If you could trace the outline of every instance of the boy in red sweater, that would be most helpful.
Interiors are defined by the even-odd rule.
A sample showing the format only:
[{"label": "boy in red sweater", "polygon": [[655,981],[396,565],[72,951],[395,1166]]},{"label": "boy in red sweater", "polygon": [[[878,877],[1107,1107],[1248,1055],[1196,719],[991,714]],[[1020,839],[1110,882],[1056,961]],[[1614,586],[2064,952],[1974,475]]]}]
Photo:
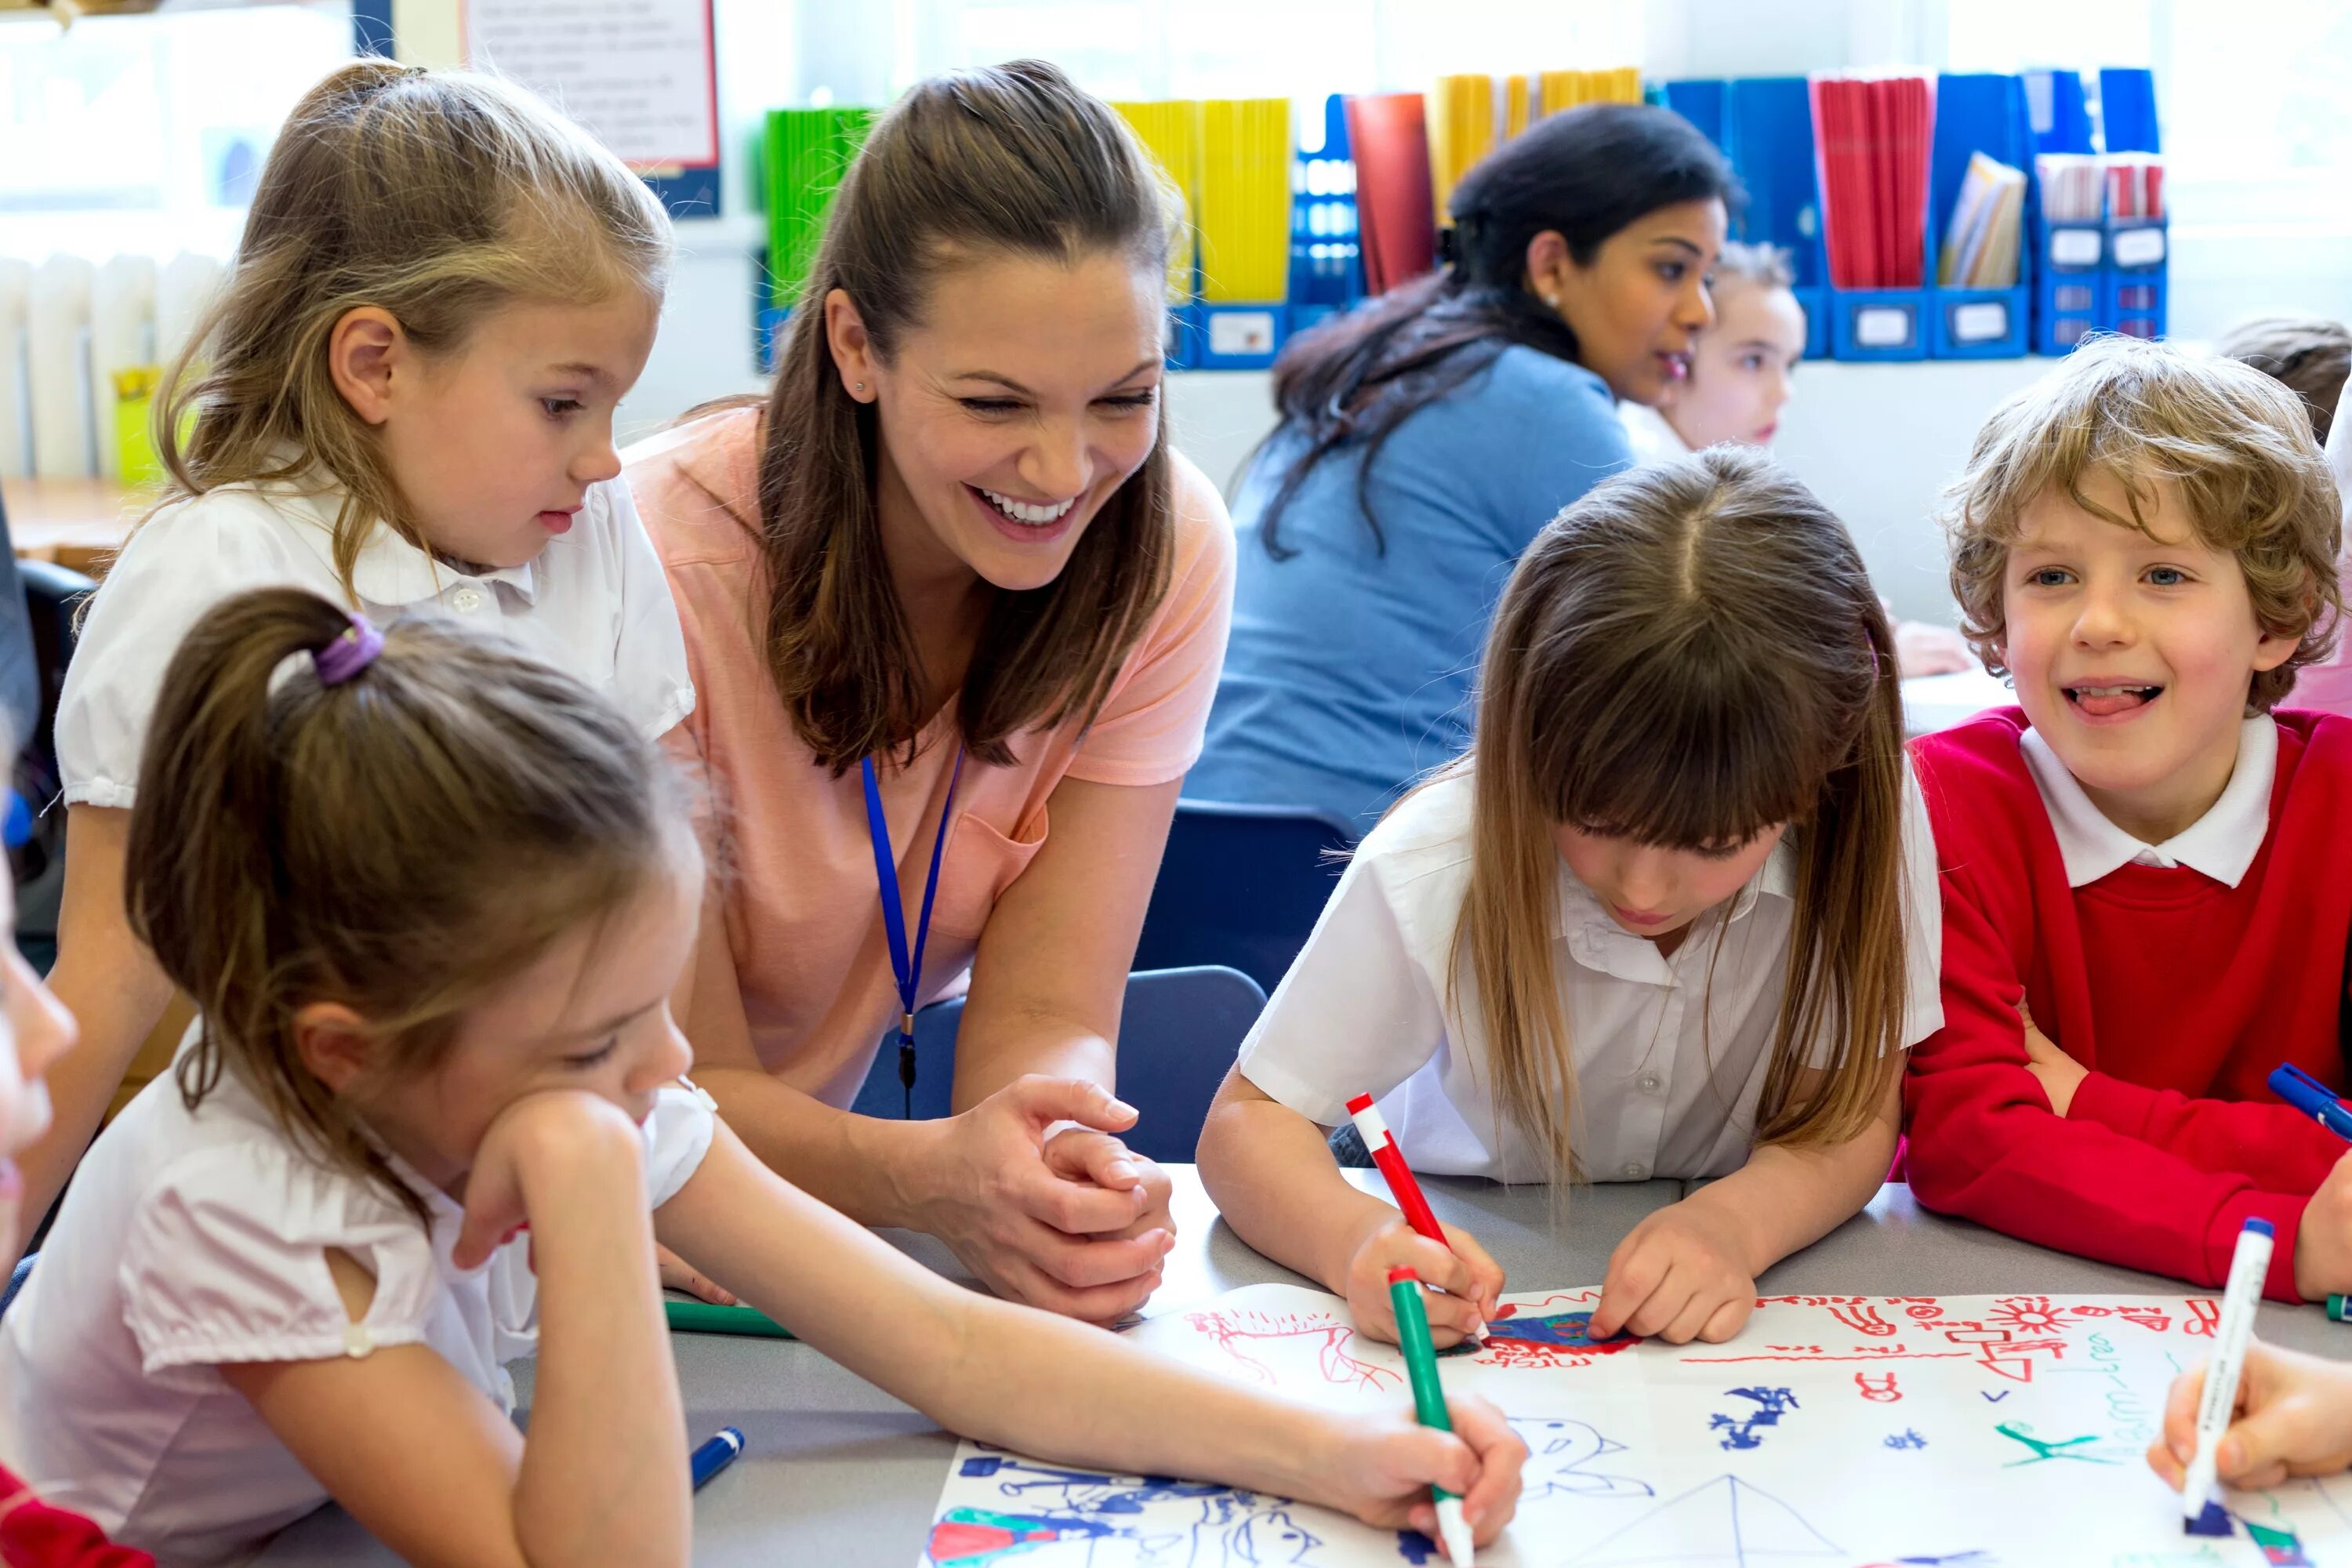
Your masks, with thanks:
[{"label": "boy in red sweater", "polygon": [[1944,1028],[1914,1048],[1906,1087],[1910,1181],[1921,1203],[2039,1243],[2211,1287],[2222,1283],[2242,1220],[2270,1218],[2279,1238],[2267,1291],[2287,1300],[2352,1290],[2352,1161],[2346,1144],[2267,1094],[2266,1074],[2291,1060],[2341,1090],[2347,935],[2352,935],[2352,720],[2270,710],[2332,642],[2339,516],[2336,487],[2293,395],[2247,366],[2127,338],[2087,345],[1992,415],[1952,495],[1952,576],[1966,630],[1990,668],[2011,675],[2020,704],[1914,743],[1942,864]]}]

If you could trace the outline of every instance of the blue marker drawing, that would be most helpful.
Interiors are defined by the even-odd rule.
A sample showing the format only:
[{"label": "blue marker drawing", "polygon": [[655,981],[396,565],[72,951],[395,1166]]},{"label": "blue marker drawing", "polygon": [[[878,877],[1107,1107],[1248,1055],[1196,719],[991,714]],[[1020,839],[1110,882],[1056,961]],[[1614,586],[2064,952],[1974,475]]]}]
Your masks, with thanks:
[{"label": "blue marker drawing", "polygon": [[1927,1446],[1927,1440],[1914,1430],[1906,1428],[1903,1433],[1887,1436],[1884,1440],[1884,1446],[1891,1449],[1920,1449]]},{"label": "blue marker drawing", "polygon": [[1777,1426],[1784,1411],[1798,1408],[1792,1390],[1786,1388],[1736,1388],[1727,1392],[1727,1397],[1738,1397],[1754,1401],[1759,1408],[1743,1417],[1718,1414],[1710,1416],[1709,1428],[1724,1433],[1720,1445],[1726,1450],[1758,1448],[1763,1440],[1757,1434],[1759,1428]]}]

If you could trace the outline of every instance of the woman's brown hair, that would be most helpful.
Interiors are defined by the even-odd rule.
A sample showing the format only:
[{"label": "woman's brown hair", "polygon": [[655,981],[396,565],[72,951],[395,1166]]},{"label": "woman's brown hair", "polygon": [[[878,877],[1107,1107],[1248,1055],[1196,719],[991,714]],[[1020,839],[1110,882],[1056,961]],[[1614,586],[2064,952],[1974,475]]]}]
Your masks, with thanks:
[{"label": "woman's brown hair", "polygon": [[[1759,1142],[1801,1145],[1844,1140],[1866,1127],[1901,1059],[1906,977],[1902,836],[1906,779],[1897,668],[1890,630],[1850,534],[1808,490],[1758,453],[1723,447],[1605,482],[1559,514],[1524,554],[1503,596],[1485,653],[1475,749],[1454,766],[1474,775],[1470,888],[1455,933],[1451,1007],[1474,985],[1496,1071],[1498,1106],[1565,1177],[1577,1172],[1570,1132],[1576,1087],[1553,946],[1559,858],[1549,829],[1559,823],[1678,849],[1721,848],[1786,823],[1797,873],[1785,984],[1755,1134]],[[1834,1030],[1835,1057],[1817,1080],[1804,1077],[1813,1043]]]},{"label": "woman's brown hair", "polygon": [[324,685],[309,658],[353,628],[346,612],[305,590],[269,587],[227,599],[194,627],[168,667],[143,757],[128,845],[125,900],[131,929],[202,1010],[200,1042],[176,1066],[182,1098],[194,1110],[228,1069],[263,1101],[289,1135],[321,1162],[372,1180],[425,1220],[423,1203],[394,1175],[350,1107],[303,1066],[293,1023],[307,1004],[340,1003],[367,1021],[382,1051],[377,1068],[394,1078],[429,1069],[446,1054],[463,1012],[571,933],[621,909],[694,854],[683,799],[652,747],[622,715],[576,680],[490,636],[467,634],[430,617],[404,618],[384,630],[383,653],[341,685]]},{"label": "woman's brown hair", "polygon": [[329,345],[335,324],[352,309],[373,305],[392,314],[415,346],[433,357],[456,352],[487,312],[511,302],[593,303],[635,292],[658,301],[671,258],[671,227],[658,200],[608,150],[526,90],[489,77],[362,59],[333,70],[293,108],[266,163],[226,286],[166,375],[156,403],[153,435],[168,479],[164,502],[239,482],[283,482],[343,492],[334,531],[334,562],[348,593],[358,554],[379,519],[423,546],[373,432],[345,403],[330,373]]},{"label": "woman's brown hair", "polygon": [[[1179,209],[1138,138],[1116,112],[1044,62],[1024,61],[934,77],[915,86],[879,119],[844,178],[788,331],[765,415],[759,480],[761,543],[771,585],[765,626],[772,679],[799,734],[821,763],[838,774],[867,755],[910,749],[929,717],[921,660],[884,559],[874,491],[880,437],[874,408],[847,395],[828,344],[823,301],[839,289],[854,302],[877,354],[887,364],[923,316],[938,276],[974,258],[1030,256],[1068,265],[1104,251],[1125,255],[1156,278],[1165,267]],[[1169,585],[1174,530],[1164,405],[1150,457],[1106,502],[1052,584],[995,595],[964,681],[955,715],[963,743],[977,761],[1003,765],[1015,733],[1095,714]]]}]

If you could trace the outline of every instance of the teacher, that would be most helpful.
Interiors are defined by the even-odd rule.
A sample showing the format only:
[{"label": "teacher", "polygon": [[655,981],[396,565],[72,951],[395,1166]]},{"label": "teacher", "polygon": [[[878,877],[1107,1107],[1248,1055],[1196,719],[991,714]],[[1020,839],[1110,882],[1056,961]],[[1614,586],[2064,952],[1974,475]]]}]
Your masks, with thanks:
[{"label": "teacher", "polygon": [[1632,458],[1614,401],[1654,404],[1685,374],[1695,339],[1712,321],[1707,277],[1723,243],[1736,179],[1722,154],[1691,124],[1662,108],[1598,104],[1549,116],[1493,153],[1454,188],[1445,265],[1292,341],[1276,364],[1275,391],[1282,422],[1255,456],[1234,502],[1242,537],[1232,647],[1188,795],[1224,801],[1315,807],[1361,833],[1419,776],[1459,753],[1468,739],[1470,689],[1488,622],[1514,563],[1546,521]]},{"label": "teacher", "polygon": [[[1167,1176],[1115,1136],[1135,1118],[1111,1093],[1123,987],[1184,771],[1196,755],[1231,616],[1233,531],[1214,488],[1168,449],[1161,396],[1168,258],[1178,222],[1148,155],[1118,114],[1046,64],[1024,62],[929,79],[880,117],[840,186],[766,403],[709,413],[629,454],[628,479],[670,574],[699,700],[683,731],[707,782],[715,856],[697,958],[677,1001],[700,1083],[741,1138],[775,1171],[860,1221],[931,1232],[999,1293],[1093,1321],[1118,1319],[1150,1296],[1173,1239]],[[914,1074],[952,1074],[953,1117],[919,1123],[848,1113],[878,1047],[899,1058],[902,1019],[971,973],[954,1060],[908,1059]]]}]

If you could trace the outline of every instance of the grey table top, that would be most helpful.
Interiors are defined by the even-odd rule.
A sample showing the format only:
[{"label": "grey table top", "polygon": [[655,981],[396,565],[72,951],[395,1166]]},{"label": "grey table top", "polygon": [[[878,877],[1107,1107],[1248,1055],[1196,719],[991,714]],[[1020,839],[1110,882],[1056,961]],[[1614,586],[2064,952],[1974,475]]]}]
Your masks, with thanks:
[{"label": "grey table top", "polygon": [[[676,1339],[681,1391],[696,1438],[731,1423],[747,1435],[746,1454],[696,1497],[696,1562],[748,1567],[789,1562],[915,1568],[956,1441],[917,1413],[797,1342],[683,1334]],[[1822,1241],[1769,1270],[1758,1283],[1766,1294],[1958,1295],[2018,1292],[2179,1295],[2181,1283],[2045,1250],[1919,1209],[1906,1185],[1888,1184],[1865,1210]],[[1599,1284],[1611,1249],[1642,1216],[1683,1194],[1682,1183],[1612,1184],[1577,1190],[1558,1214],[1549,1189],[1430,1179],[1427,1193],[1439,1216],[1471,1229],[1504,1268],[1515,1290]],[[1191,1167],[1173,1167],[1180,1239],[1150,1311],[1176,1310],[1244,1285],[1298,1279],[1249,1249],[1217,1217]],[[257,1561],[272,1565],[388,1563],[394,1560],[332,1506],[285,1531]],[[2352,1356],[2352,1326],[2332,1323],[2319,1309],[2263,1305],[2257,1331],[2276,1343]],[[931,1237],[895,1237],[912,1254],[951,1276],[963,1272]],[[1349,1173],[1379,1192],[1374,1172]],[[528,1398],[528,1366],[517,1367],[518,1383]]]}]

